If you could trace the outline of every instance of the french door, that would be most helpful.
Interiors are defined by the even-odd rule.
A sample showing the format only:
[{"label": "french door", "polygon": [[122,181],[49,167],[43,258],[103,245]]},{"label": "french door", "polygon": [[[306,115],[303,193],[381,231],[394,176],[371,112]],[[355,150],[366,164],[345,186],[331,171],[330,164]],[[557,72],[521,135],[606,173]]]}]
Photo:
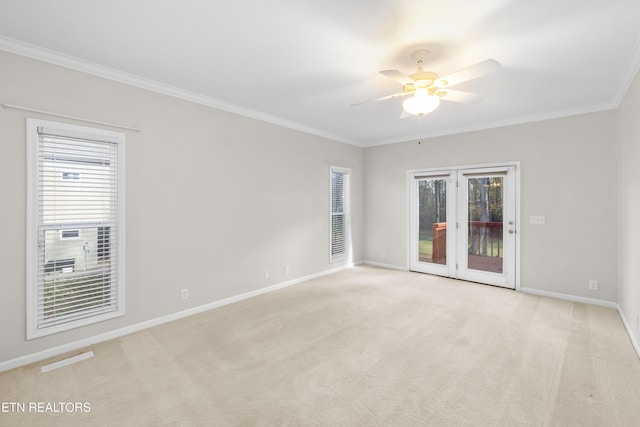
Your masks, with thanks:
[{"label": "french door", "polygon": [[490,167],[414,172],[410,172],[410,270],[511,288],[516,288],[516,171],[515,166]]}]

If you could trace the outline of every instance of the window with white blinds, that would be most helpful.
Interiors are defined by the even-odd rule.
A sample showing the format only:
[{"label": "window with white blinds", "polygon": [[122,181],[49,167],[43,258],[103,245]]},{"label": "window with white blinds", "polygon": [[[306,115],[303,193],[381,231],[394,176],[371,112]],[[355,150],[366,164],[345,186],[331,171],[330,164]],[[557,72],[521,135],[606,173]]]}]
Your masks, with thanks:
[{"label": "window with white blinds", "polygon": [[124,288],[124,134],[115,132],[32,119],[28,119],[29,194],[28,203],[29,226],[28,233],[28,338],[34,338],[123,315]]},{"label": "window with white blinds", "polygon": [[341,167],[331,166],[330,169],[330,262],[341,261],[349,258],[350,252],[351,233],[350,224],[350,169]]}]

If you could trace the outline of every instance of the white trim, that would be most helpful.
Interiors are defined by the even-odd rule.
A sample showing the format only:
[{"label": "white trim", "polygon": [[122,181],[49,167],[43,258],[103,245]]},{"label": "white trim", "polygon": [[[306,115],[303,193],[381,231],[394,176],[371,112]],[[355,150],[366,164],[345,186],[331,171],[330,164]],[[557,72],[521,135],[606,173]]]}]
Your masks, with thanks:
[{"label": "white trim", "polygon": [[621,307],[618,304],[617,308],[624,326],[628,335],[632,345],[636,352],[639,358],[640,358],[640,346],[639,344],[636,340],[634,335],[632,331],[631,325],[628,322]]},{"label": "white trim", "polygon": [[[352,262],[353,250],[352,246],[351,213],[352,188],[351,181],[352,172],[350,167],[339,166],[330,164],[329,169],[329,216],[328,220],[329,236],[329,263],[335,263],[345,261]],[[345,253],[333,256],[333,226],[332,228],[334,214],[333,209],[333,173],[335,172],[346,176],[346,200],[343,200],[343,211],[340,215],[344,215],[345,241]],[[343,197],[345,191],[343,187]]]},{"label": "white trim", "polygon": [[428,174],[430,173],[448,171],[453,169],[458,170],[474,169],[489,168],[493,169],[504,168],[511,166],[515,166],[519,169],[521,161],[506,161],[508,162],[484,163],[480,164],[462,165],[457,165],[427,168],[411,169],[406,172],[409,174],[417,174],[424,173]]},{"label": "white trim", "polygon": [[[125,187],[125,170],[126,136],[124,132],[75,125],[61,122],[55,122],[32,118],[26,118],[27,185],[26,278],[26,339],[30,340],[122,316],[125,314],[125,256],[125,213],[126,192]],[[36,286],[38,278],[38,261],[39,241],[38,231],[39,227],[38,218],[38,176],[39,172],[38,161],[39,140],[38,127],[43,127],[49,132],[60,132],[66,135],[112,142],[117,144],[117,154],[118,166],[116,180],[117,187],[116,191],[118,200],[116,216],[117,224],[116,291],[116,310],[109,312],[39,329],[37,324],[38,310],[37,306],[38,290]]]},{"label": "white trim", "polygon": [[598,104],[523,116],[520,116],[494,122],[400,137],[383,140],[365,141],[347,138],[271,115],[172,86],[136,75],[87,61],[52,50],[0,35],[0,49],[9,52],[114,81],[154,92],[273,124],[305,133],[363,148],[410,141],[491,129],[597,112],[617,109],[640,66],[640,47],[636,47],[636,51],[631,58],[617,95],[611,101]]},{"label": "white trim", "polygon": [[541,290],[530,288],[520,288],[519,291],[525,293],[541,296],[581,303],[616,309],[620,316],[622,322],[632,345],[632,346],[640,359],[640,346],[636,340],[632,331],[631,325],[628,322],[619,304],[611,301],[577,296],[549,291]]},{"label": "white trim", "polygon": [[108,122],[98,121],[91,119],[82,118],[53,112],[26,107],[9,104],[2,104],[2,107],[17,110],[30,112],[53,116],[56,117],[63,118],[95,124],[105,126],[138,132],[142,131],[139,129],[127,126],[110,123]]},{"label": "white trim", "polygon": [[353,169],[356,165],[352,162],[341,160],[325,159],[325,163],[326,163],[332,166],[336,166],[340,167],[349,168]]},{"label": "white trim", "polygon": [[402,266],[390,264],[387,264],[369,260],[363,260],[362,263],[363,264],[369,265],[377,267],[385,268],[393,270],[404,271],[410,271],[410,269],[406,266]]},{"label": "white trim", "polygon": [[351,264],[319,272],[288,281],[213,302],[132,325],[48,349],[9,360],[0,362],[0,372],[6,371],[84,348],[89,346],[137,332],[156,326],[180,319],[240,301],[287,287],[344,270],[352,268]]},{"label": "white trim", "polygon": [[[455,179],[453,172],[463,172],[467,170],[475,170],[494,171],[504,169],[513,168],[515,192],[515,246],[515,290],[520,290],[521,282],[521,239],[520,237],[522,228],[521,215],[521,161],[509,161],[505,162],[488,163],[468,165],[458,165],[438,167],[414,169],[408,170],[406,175],[405,206],[409,206],[406,212],[406,231],[407,241],[406,264],[408,269],[411,270],[412,251],[411,232],[412,221],[414,220],[412,210],[412,192],[411,188],[416,177],[423,176],[443,176],[447,173]],[[454,260],[454,255],[449,251],[454,248],[455,241],[451,244],[447,241],[447,257]],[[426,274],[433,274],[446,276],[454,278],[451,274],[440,274],[437,272],[430,272]],[[447,215],[454,218],[458,215],[454,215],[447,209]]]},{"label": "white trim", "polygon": [[89,74],[132,86],[206,106],[262,121],[305,133],[340,142],[361,147],[366,146],[360,142],[338,136],[325,131],[307,126],[278,117],[206,96],[193,92],[136,75],[81,59],[52,50],[6,37],[0,35],[0,49],[9,52]]},{"label": "white trim", "polygon": [[521,238],[523,226],[521,215],[521,165],[520,161],[512,162],[515,167],[514,181],[515,189],[515,234],[516,255],[515,264],[515,290],[519,292],[521,285]]},{"label": "white trim", "polygon": [[619,104],[612,101],[600,104],[550,112],[510,118],[493,122],[455,128],[450,128],[443,130],[405,136],[377,141],[369,141],[363,144],[364,147],[369,147],[414,141],[425,140],[432,138],[500,128],[563,118],[617,109]]},{"label": "white trim", "polygon": [[[0,373],[24,366],[63,354],[81,349],[89,346],[137,332],[156,326],[240,301],[310,280],[351,268],[351,265],[345,266],[316,273],[271,286],[224,299],[133,325],[38,352],[19,357],[6,361],[0,362]],[[608,301],[573,296],[571,295],[539,290],[530,288],[521,288],[517,291],[531,294],[602,306],[617,309],[621,316],[624,326],[640,359],[640,347],[631,333],[631,329],[618,304]],[[407,267],[380,263],[368,260],[361,260],[354,265],[362,264],[402,271],[409,271]]]},{"label": "white trim", "polygon": [[[448,203],[450,195],[455,195],[457,191],[456,171],[445,168],[414,173],[408,173],[408,201],[409,221],[407,234],[408,238],[408,244],[407,253],[409,270],[434,275],[448,277],[455,277],[456,273],[456,262],[452,263],[448,262],[444,265],[435,263],[423,263],[421,264],[417,261],[419,257],[418,249],[419,243],[418,228],[419,224],[419,181],[427,179],[440,179],[446,181],[446,193],[447,197],[446,208],[446,214],[447,218],[456,218],[456,203]],[[446,240],[446,255],[447,259],[451,260],[455,259],[457,243],[453,237],[455,233],[447,233]],[[447,222],[455,223],[456,220]]]},{"label": "white trim", "polygon": [[599,299],[577,296],[549,291],[535,289],[533,288],[522,287],[518,290],[521,292],[539,296],[551,297],[552,298],[565,300],[569,301],[582,303],[616,309],[618,308],[618,304],[614,302]]},{"label": "white trim", "polygon": [[[456,221],[460,224],[456,231],[458,240],[456,247],[462,249],[454,255],[459,267],[455,275],[459,279],[499,286],[511,289],[516,289],[518,284],[517,277],[517,255],[520,251],[517,238],[520,227],[520,222],[517,216],[517,194],[520,190],[516,183],[516,165],[497,167],[490,165],[486,165],[479,168],[462,170],[457,171],[458,192]],[[503,210],[503,231],[505,231],[503,239],[503,257],[504,271],[500,273],[488,272],[469,268],[466,252],[467,240],[468,224],[468,180],[478,176],[503,176],[504,180],[503,189],[504,193]],[[508,227],[507,220],[513,219],[512,225]],[[506,228],[510,228],[510,238],[506,232]],[[514,195],[511,201],[509,195]]]}]

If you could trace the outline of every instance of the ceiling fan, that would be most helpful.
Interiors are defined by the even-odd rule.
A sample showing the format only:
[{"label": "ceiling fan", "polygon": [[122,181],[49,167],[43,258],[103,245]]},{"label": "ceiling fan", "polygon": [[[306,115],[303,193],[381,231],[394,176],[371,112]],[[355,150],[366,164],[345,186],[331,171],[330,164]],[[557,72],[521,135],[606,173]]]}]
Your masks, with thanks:
[{"label": "ceiling fan", "polygon": [[450,87],[500,70],[501,66],[499,62],[493,59],[489,59],[443,77],[433,72],[424,70],[423,65],[430,52],[422,48],[412,53],[410,57],[416,61],[418,68],[416,72],[408,76],[397,70],[384,70],[379,72],[383,75],[402,84],[404,88],[402,92],[363,102],[352,104],[352,106],[412,95],[403,102],[404,111],[409,114],[421,116],[435,110],[439,105],[441,99],[456,102],[467,103],[479,101],[483,96],[478,94],[449,89]]}]

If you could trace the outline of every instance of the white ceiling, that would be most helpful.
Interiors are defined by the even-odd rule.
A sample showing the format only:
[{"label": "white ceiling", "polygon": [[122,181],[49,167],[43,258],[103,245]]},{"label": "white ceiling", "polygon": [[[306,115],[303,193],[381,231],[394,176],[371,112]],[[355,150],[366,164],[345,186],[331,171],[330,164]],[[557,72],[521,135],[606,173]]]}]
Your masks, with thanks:
[{"label": "white ceiling", "polygon": [[[0,48],[42,59],[331,138],[364,146],[460,132],[617,107],[640,64],[640,0],[627,0],[179,0],[0,0]],[[417,48],[427,48],[432,52],[424,67],[443,76],[491,57],[503,64],[500,72],[461,84],[455,88],[484,94],[482,101],[470,105],[445,102],[429,116],[400,119],[402,98],[354,107],[350,104],[402,91],[399,84],[377,73],[382,69],[397,69],[409,75],[416,70],[409,54]]]}]

